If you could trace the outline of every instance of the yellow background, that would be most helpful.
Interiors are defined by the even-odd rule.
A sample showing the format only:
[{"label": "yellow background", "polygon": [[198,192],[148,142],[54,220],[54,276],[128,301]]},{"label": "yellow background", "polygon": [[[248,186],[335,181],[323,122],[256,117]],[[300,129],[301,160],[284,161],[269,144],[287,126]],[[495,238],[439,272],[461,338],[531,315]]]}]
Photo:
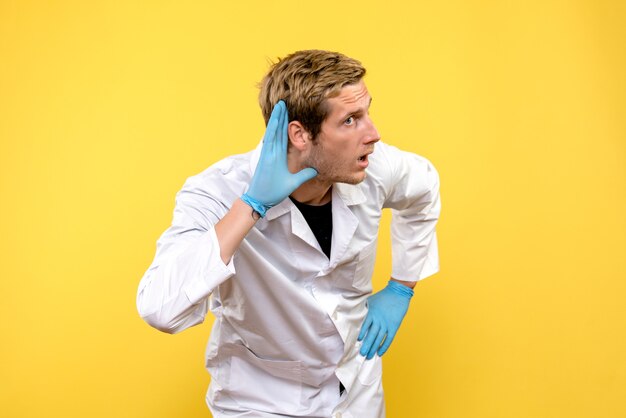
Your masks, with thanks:
[{"label": "yellow background", "polygon": [[[420,283],[400,333],[383,362],[389,418],[609,418],[626,416],[626,195],[626,7],[624,1],[417,1],[217,2],[203,1],[102,2],[82,1],[0,1],[0,256],[1,416],[6,417],[208,417],[203,397],[210,378],[203,367],[203,355],[211,321],[175,336],[162,334],[143,323],[134,309],[137,284],[154,255],[156,239],[171,221],[174,197],[185,179],[227,155],[252,149],[264,132],[255,89],[270,60],[298,49],[336,49],[361,60],[368,69],[366,81],[374,99],[371,111],[384,140],[430,158],[441,175],[443,211],[439,227],[441,273]],[[387,231],[383,231],[374,287],[383,286],[390,269]]]}]

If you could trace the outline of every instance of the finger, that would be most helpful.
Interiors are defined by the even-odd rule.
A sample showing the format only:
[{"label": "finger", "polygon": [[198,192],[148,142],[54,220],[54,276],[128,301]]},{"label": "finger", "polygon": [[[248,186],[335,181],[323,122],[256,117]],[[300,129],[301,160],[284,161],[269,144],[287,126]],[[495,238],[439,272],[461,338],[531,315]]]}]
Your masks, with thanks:
[{"label": "finger", "polygon": [[272,115],[276,114],[276,123],[273,125],[272,130],[268,131],[271,139],[270,140],[271,146],[270,150],[273,154],[277,152],[280,148],[279,147],[281,129],[284,119],[284,101],[279,101],[275,106]]},{"label": "finger", "polygon": [[265,140],[270,143],[275,140],[277,130],[281,119],[282,113],[282,105],[280,100],[274,107],[271,114],[270,118],[268,122],[264,139]]},{"label": "finger", "polygon": [[383,326],[379,331],[367,355],[368,360],[373,358],[380,346],[386,334],[386,330]]},{"label": "finger", "polygon": [[318,172],[313,168],[304,168],[304,169],[295,174],[293,174],[293,178],[298,187],[302,184],[311,179],[317,176]]},{"label": "finger", "polygon": [[358,337],[357,340],[360,341],[364,338],[371,324],[372,320],[370,316],[366,316],[366,317],[362,326]]},{"label": "finger", "polygon": [[281,107],[282,109],[281,102],[283,101],[279,101],[274,107],[270,116],[268,123],[266,132],[275,132],[277,126],[282,112]]},{"label": "finger", "polygon": [[279,124],[280,135],[279,137],[280,141],[281,151],[286,154],[288,145],[288,125],[289,123],[288,110],[285,102],[281,100],[280,103],[282,103],[284,109],[283,112],[283,120],[281,124]]},{"label": "finger", "polygon": [[397,332],[393,331],[389,331],[383,344],[380,348],[377,355],[382,356],[387,351],[391,344]]},{"label": "finger", "polygon": [[374,342],[378,335],[380,328],[378,324],[374,322],[368,331],[367,335],[364,340],[360,350],[360,355],[367,356]]},{"label": "finger", "polygon": [[273,146],[273,132],[275,132],[278,123],[278,119],[279,113],[275,105],[267,125],[263,139],[263,144],[262,146],[260,159],[263,160],[267,159],[271,154]]}]

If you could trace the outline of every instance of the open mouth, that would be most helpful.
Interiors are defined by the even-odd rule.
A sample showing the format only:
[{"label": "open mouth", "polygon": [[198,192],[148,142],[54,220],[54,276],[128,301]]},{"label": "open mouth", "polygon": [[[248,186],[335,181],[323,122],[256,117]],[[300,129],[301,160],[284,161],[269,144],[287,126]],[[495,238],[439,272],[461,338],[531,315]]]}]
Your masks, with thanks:
[{"label": "open mouth", "polygon": [[359,162],[364,162],[368,161],[368,157],[372,152],[370,151],[360,156],[358,159]]}]

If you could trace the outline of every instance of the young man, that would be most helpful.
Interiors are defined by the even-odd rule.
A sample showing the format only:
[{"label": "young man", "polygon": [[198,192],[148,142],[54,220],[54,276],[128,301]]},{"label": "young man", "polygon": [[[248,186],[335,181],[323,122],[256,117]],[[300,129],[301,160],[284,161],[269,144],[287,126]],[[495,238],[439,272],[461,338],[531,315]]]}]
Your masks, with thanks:
[{"label": "young man", "polygon": [[[214,417],[331,417],[376,418],[385,416],[380,356],[388,349],[408,308],[415,282],[439,271],[435,227],[440,211],[438,174],[428,160],[379,142],[380,136],[368,114],[371,97],[363,81],[365,70],[359,62],[336,52],[298,51],[274,64],[261,83],[260,102],[267,126],[262,143],[254,151],[224,159],[201,173],[188,179],[177,197],[172,225],[159,239],[155,258],[139,285],[137,303],[140,314],[152,327],[174,334],[203,321],[209,309],[216,317],[206,353],[206,365],[212,377],[206,401]],[[371,278],[374,266],[379,222],[383,208],[391,208],[393,269],[388,287],[371,296]]]}]

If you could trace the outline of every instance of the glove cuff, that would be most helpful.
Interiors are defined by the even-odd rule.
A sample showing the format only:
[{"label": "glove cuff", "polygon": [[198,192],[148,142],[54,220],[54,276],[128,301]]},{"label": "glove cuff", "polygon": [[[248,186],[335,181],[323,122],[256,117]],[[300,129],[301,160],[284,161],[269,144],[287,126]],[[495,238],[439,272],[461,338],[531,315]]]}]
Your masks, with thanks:
[{"label": "glove cuff", "polygon": [[267,210],[271,208],[271,206],[267,206],[250,197],[247,193],[245,193],[241,196],[241,200],[249,206],[262,217],[265,217]]},{"label": "glove cuff", "polygon": [[409,299],[414,295],[414,290],[409,287],[401,284],[395,281],[389,281],[386,287],[391,291],[401,296],[403,296]]}]

